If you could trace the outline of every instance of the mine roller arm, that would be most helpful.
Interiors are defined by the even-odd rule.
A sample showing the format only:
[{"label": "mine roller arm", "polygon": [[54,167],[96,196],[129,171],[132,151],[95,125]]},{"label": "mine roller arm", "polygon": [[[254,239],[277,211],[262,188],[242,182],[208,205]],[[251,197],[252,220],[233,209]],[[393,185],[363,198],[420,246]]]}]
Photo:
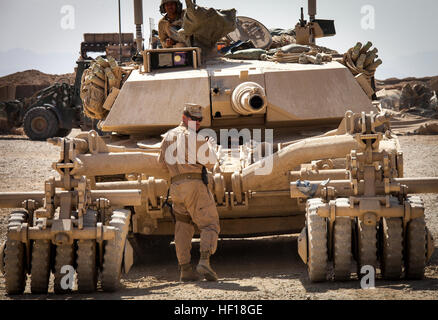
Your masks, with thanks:
[{"label": "mine roller arm", "polygon": [[[100,199],[107,199],[111,204],[114,207],[134,206],[141,205],[141,190],[107,190],[103,191],[99,190],[93,190],[89,192],[91,196],[89,204],[95,204]],[[26,201],[34,201],[35,205],[35,209],[42,207],[44,202],[45,196],[45,192],[28,192],[16,193],[2,192],[0,195],[0,208],[21,208]],[[56,207],[61,205],[61,199],[67,195],[72,195],[72,205],[77,205],[79,200],[77,191],[67,192],[69,191],[58,191],[54,197],[54,206]]]},{"label": "mine roller arm", "polygon": [[[386,184],[383,182],[376,185],[376,194],[385,194],[385,190],[394,193],[420,194],[433,193],[438,193],[438,178],[395,178]],[[351,180],[328,180],[324,181],[310,181],[305,187],[315,191],[313,191],[312,197],[323,197],[327,195],[327,189],[332,188],[332,193],[339,197],[346,197],[353,196],[364,193],[365,185],[365,181],[359,181],[355,187]],[[303,192],[302,181],[290,182],[290,192],[292,198],[309,198],[309,193]],[[334,175],[339,171],[335,170],[325,170],[324,174],[330,179],[330,171],[335,171]]]}]

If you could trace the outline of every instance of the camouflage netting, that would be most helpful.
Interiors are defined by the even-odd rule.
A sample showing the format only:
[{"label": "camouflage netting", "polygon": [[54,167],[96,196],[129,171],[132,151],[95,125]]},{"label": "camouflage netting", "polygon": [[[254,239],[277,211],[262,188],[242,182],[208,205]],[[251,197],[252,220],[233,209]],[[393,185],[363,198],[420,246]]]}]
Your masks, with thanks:
[{"label": "camouflage netting", "polygon": [[88,118],[101,120],[105,118],[109,112],[109,110],[104,108],[105,101],[110,93],[119,89],[120,89],[125,75],[121,67],[120,68],[114,58],[110,57],[107,60],[99,56],[84,73],[82,77],[81,88],[81,93],[80,95],[83,102],[83,106],[84,112]]},{"label": "camouflage netting", "polygon": [[194,4],[192,0],[186,0],[187,9],[184,17],[183,28],[185,36],[193,36],[194,38],[195,45],[205,48],[213,48],[220,39],[236,29],[236,9],[224,10],[218,10],[211,8],[200,7]]}]

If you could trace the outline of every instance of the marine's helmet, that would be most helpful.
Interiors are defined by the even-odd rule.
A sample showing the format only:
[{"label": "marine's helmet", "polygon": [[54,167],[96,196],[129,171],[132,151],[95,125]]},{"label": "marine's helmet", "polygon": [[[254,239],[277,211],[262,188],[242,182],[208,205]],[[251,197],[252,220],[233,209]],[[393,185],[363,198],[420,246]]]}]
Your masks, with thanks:
[{"label": "marine's helmet", "polygon": [[182,12],[182,7],[183,9],[182,3],[178,0],[162,0],[161,2],[160,9],[160,13],[164,15],[165,13],[166,15],[165,7],[165,3],[174,2],[177,4],[177,13],[181,14]]}]

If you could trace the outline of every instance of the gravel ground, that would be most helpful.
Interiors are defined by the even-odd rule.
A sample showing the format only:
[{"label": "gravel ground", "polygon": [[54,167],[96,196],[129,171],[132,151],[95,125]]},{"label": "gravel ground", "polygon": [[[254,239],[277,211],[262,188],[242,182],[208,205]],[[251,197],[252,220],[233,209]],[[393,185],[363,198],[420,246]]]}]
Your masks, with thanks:
[{"label": "gravel ground", "polygon": [[[28,288],[23,296],[10,297],[5,294],[4,278],[0,275],[0,299],[172,299],[217,299],[221,300],[248,299],[438,299],[438,249],[426,271],[426,278],[421,281],[399,281],[389,282],[378,279],[374,290],[362,290],[358,280],[341,283],[330,282],[319,284],[309,283],[305,266],[301,261],[297,253],[297,234],[287,236],[232,240],[223,240],[219,242],[218,253],[213,257],[212,262],[221,279],[218,283],[199,282],[190,284],[178,284],[177,264],[173,245],[155,248],[141,252],[141,261],[135,264],[129,275],[123,277],[123,288],[116,293],[110,294],[100,292],[90,295],[75,294],[63,296],[56,296],[52,293],[42,296],[30,295]],[[43,142],[32,142],[21,136],[1,136],[0,141],[0,192],[15,191],[31,191],[42,190],[44,180],[55,174],[50,164],[58,159],[58,148]],[[400,138],[405,155],[405,169],[407,177],[422,176],[438,176],[438,136],[406,136]],[[424,195],[428,225],[435,238],[438,239],[438,195]],[[4,241],[7,216],[9,210],[0,209],[0,239]],[[195,241],[193,247],[193,263],[199,258],[199,244]]]}]

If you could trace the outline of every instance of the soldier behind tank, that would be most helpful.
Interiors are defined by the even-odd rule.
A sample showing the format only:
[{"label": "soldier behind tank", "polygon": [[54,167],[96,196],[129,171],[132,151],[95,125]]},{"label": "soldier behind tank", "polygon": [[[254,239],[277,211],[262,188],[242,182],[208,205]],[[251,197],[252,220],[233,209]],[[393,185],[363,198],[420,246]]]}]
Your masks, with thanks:
[{"label": "soldier behind tank", "polygon": [[[175,229],[175,242],[176,252],[181,274],[180,281],[195,281],[199,279],[199,275],[193,271],[191,264],[191,246],[196,224],[200,232],[200,260],[197,266],[196,271],[209,281],[217,281],[217,275],[210,265],[209,257],[216,252],[218,238],[220,230],[218,213],[214,198],[203,178],[207,169],[212,172],[218,161],[216,155],[210,142],[198,134],[202,120],[202,106],[186,103],[184,111],[182,122],[178,127],[168,132],[165,136],[161,146],[159,161],[167,167],[170,173],[171,179],[170,195],[172,199],[173,214],[176,220]],[[205,159],[199,159],[198,154],[205,157]],[[196,146],[191,148],[190,143]]]},{"label": "soldier behind tank", "polygon": [[164,48],[176,48],[185,47],[189,46],[189,39],[177,31],[182,29],[185,10],[182,9],[182,3],[178,0],[162,0],[160,7],[160,13],[165,16],[160,20],[158,25],[159,37],[161,43]]}]

